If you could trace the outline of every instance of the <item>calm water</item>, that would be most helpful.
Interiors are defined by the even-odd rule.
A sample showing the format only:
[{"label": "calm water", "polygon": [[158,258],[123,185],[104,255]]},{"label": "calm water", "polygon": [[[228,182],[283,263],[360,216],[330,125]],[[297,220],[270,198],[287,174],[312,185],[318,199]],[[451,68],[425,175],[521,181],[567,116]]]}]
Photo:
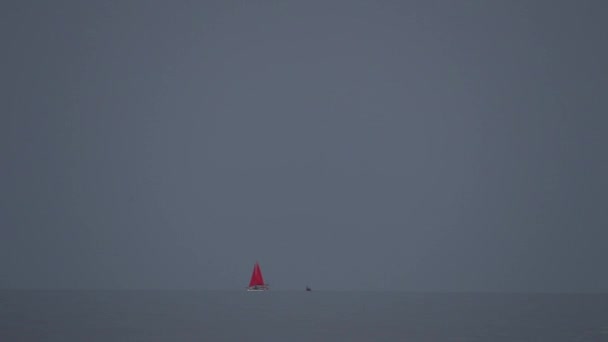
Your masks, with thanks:
[{"label": "calm water", "polygon": [[447,294],[380,293],[366,292],[288,292],[272,291],[264,293],[175,291],[0,291],[0,341],[246,341],[512,341],[608,341],[608,295]]}]

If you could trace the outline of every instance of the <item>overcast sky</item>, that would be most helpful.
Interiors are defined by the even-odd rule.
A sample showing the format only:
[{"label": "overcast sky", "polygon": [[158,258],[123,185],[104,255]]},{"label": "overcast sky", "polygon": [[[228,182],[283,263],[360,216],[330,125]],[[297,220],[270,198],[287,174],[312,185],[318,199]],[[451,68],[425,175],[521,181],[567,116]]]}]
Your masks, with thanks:
[{"label": "overcast sky", "polygon": [[266,280],[275,289],[394,290],[442,291],[608,291],[608,45],[605,1],[72,1],[4,1],[0,11],[0,107],[0,288],[121,288],[242,289],[248,284],[254,261],[259,260]]}]

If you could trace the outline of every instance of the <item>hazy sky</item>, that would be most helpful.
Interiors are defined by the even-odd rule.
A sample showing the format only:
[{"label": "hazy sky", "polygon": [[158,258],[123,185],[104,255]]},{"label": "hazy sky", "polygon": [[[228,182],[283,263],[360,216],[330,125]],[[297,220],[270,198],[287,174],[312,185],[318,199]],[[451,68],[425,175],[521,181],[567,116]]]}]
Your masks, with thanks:
[{"label": "hazy sky", "polygon": [[608,291],[608,30],[606,1],[89,1],[4,1],[0,11],[0,106],[0,288],[148,288],[243,289],[248,283],[254,261],[259,260],[265,277],[273,289],[330,289],[492,291]]}]

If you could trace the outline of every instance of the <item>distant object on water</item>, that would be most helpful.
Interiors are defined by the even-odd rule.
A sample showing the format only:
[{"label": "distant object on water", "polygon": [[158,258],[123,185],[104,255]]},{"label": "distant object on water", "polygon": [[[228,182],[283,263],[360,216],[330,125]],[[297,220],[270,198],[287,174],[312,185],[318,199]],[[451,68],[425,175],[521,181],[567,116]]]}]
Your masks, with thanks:
[{"label": "distant object on water", "polygon": [[310,287],[308,286],[306,286],[306,291],[308,292],[312,291]]},{"label": "distant object on water", "polygon": [[258,262],[256,260],[251,278],[249,285],[247,288],[247,291],[265,291],[269,290],[269,284],[265,284],[262,274],[261,269]]}]

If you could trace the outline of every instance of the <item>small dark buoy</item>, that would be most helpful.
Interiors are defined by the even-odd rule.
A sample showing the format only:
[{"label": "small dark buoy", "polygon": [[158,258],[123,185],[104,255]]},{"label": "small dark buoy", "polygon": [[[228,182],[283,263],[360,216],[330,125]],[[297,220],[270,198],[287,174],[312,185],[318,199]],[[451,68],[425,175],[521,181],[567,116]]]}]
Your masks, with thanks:
[{"label": "small dark buoy", "polygon": [[309,286],[308,286],[306,286],[306,291],[309,291],[310,293],[311,289]]}]

